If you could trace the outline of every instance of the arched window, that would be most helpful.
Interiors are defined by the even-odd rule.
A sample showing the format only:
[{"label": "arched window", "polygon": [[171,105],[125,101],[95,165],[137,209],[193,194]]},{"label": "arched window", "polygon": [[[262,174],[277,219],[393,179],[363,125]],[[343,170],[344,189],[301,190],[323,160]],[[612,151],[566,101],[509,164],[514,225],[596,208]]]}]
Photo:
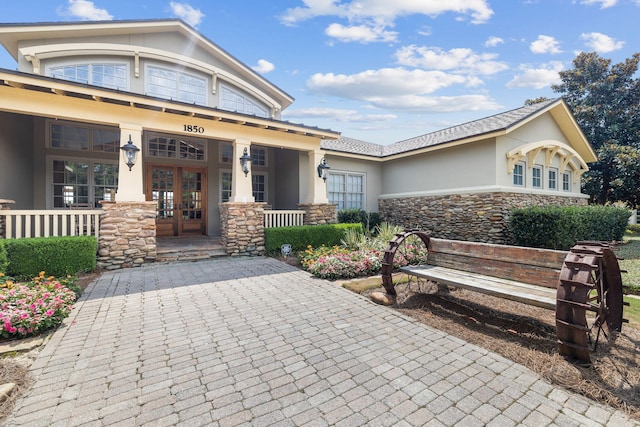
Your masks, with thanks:
[{"label": "arched window", "polygon": [[269,117],[267,108],[261,105],[256,101],[241,93],[225,85],[221,85],[220,88],[221,93],[220,108],[226,110],[265,118]]}]

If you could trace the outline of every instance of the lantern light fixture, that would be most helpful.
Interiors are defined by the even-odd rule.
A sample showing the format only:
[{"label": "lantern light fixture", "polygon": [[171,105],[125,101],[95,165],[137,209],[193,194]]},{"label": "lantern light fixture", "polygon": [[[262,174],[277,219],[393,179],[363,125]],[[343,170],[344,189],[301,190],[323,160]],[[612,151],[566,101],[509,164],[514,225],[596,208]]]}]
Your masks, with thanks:
[{"label": "lantern light fixture", "polygon": [[131,171],[136,162],[137,155],[140,150],[141,149],[134,145],[131,139],[131,135],[129,135],[129,139],[127,143],[120,148],[120,149],[124,151],[126,161],[126,165],[129,167],[129,171]]},{"label": "lantern light fixture", "polygon": [[326,158],[325,160],[324,156],[317,167],[318,177],[322,178],[326,183],[327,177],[326,170],[330,169],[330,167],[326,162]]},{"label": "lantern light fixture", "polygon": [[239,158],[241,167],[243,172],[244,172],[245,176],[247,176],[249,172],[249,166],[251,161],[251,157],[248,153],[248,151],[246,147],[245,146],[243,153],[243,155]]}]

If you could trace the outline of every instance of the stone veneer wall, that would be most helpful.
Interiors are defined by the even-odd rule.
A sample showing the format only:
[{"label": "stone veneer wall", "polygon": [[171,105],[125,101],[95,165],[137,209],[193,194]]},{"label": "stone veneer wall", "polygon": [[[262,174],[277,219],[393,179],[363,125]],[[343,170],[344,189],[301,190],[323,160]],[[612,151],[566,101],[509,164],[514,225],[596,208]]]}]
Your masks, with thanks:
[{"label": "stone veneer wall", "polygon": [[508,228],[509,214],[512,209],[530,206],[551,205],[587,205],[587,198],[500,192],[462,194],[384,199],[378,199],[379,211],[385,221],[408,228],[416,228],[429,232],[433,237],[499,244],[513,243]]},{"label": "stone veneer wall", "polygon": [[103,202],[102,207],[104,212],[100,219],[100,236],[98,244],[98,267],[109,270],[140,266],[146,262],[154,262],[157,256],[156,245],[156,202]]},{"label": "stone veneer wall", "polygon": [[260,202],[250,203],[225,202],[220,204],[221,226],[221,241],[226,253],[232,256],[249,255],[263,255],[265,251],[264,220],[264,209],[265,203]]},{"label": "stone veneer wall", "polygon": [[305,211],[304,222],[305,225],[311,225],[328,224],[337,223],[337,209],[335,204],[299,204],[298,208]]},{"label": "stone veneer wall", "polygon": [[[15,201],[6,199],[0,199],[0,211],[5,210],[10,210],[10,205],[16,204],[15,203]],[[4,216],[0,216],[0,238],[6,238],[6,229],[5,218]]]}]

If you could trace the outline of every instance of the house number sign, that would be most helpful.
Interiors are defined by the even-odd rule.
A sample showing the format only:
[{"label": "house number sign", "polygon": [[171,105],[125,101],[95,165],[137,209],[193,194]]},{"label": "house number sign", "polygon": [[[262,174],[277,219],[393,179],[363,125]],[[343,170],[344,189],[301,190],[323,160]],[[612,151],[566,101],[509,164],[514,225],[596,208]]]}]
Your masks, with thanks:
[{"label": "house number sign", "polygon": [[184,124],[183,127],[184,127],[184,131],[187,132],[193,133],[200,134],[204,133],[205,131],[204,127],[201,126]]}]

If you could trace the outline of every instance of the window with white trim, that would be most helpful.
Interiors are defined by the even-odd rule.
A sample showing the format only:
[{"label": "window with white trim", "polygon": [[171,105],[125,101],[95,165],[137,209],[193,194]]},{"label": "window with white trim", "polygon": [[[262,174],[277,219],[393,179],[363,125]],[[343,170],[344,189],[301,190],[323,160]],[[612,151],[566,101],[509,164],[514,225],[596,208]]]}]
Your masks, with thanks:
[{"label": "window with white trim", "polygon": [[524,163],[520,162],[519,162],[514,165],[513,176],[513,182],[514,186],[524,186],[525,184],[524,175],[525,167]]},{"label": "window with white trim", "polygon": [[535,188],[542,188],[542,167],[540,166],[533,166],[532,169],[532,187]]},{"label": "window with white trim", "polygon": [[557,170],[552,168],[551,167],[548,171],[548,187],[546,187],[550,190],[557,190]]},{"label": "window with white trim", "polygon": [[256,173],[252,172],[252,177],[251,175],[252,183],[252,191],[255,202],[267,202],[267,187],[266,185],[267,179],[265,174]]},{"label": "window with white trim", "polygon": [[120,133],[119,129],[97,127],[93,125],[71,123],[73,122],[49,121],[49,133],[48,144],[51,148],[71,150],[110,153],[118,153],[120,145]]},{"label": "window with white trim", "polygon": [[206,105],[207,101],[207,79],[182,71],[163,68],[156,66],[147,66],[146,73],[145,87],[147,95],[201,105]]},{"label": "window with white trim", "polygon": [[571,191],[571,176],[570,172],[564,172],[562,175],[562,190],[565,191]]},{"label": "window with white trim", "polygon": [[220,190],[221,188],[220,198],[221,202],[227,202],[230,200],[232,192],[232,171],[221,171],[220,180]]},{"label": "window with white trim", "polygon": [[101,160],[72,160],[52,159],[52,175],[52,202],[54,208],[67,208],[77,204],[89,204],[97,208],[100,207],[99,200],[111,201],[118,185],[118,163]]},{"label": "window with white trim", "polygon": [[147,147],[146,154],[148,157],[163,158],[169,158],[187,160],[206,161],[206,141],[198,139],[180,138],[150,134],[147,139]]},{"label": "window with white trim", "polygon": [[129,90],[128,75],[128,65],[125,63],[92,63],[90,64],[73,64],[50,67],[47,72],[50,77],[107,88],[125,90]]},{"label": "window with white trim", "polygon": [[232,163],[233,155],[233,148],[231,144],[226,144],[222,143],[219,145],[220,149],[220,155],[219,162],[222,163],[226,164],[230,164]]},{"label": "window with white trim", "polygon": [[254,166],[267,166],[267,149],[259,147],[251,146],[250,153],[251,151],[251,164]]},{"label": "window with white trim", "polygon": [[220,84],[220,108],[229,111],[252,115],[259,117],[268,118],[269,116],[269,110],[258,102],[226,85]]},{"label": "window with white trim", "polygon": [[328,175],[328,198],[330,203],[336,204],[338,210],[349,209],[364,209],[364,192],[365,178],[364,174],[330,172]]}]

